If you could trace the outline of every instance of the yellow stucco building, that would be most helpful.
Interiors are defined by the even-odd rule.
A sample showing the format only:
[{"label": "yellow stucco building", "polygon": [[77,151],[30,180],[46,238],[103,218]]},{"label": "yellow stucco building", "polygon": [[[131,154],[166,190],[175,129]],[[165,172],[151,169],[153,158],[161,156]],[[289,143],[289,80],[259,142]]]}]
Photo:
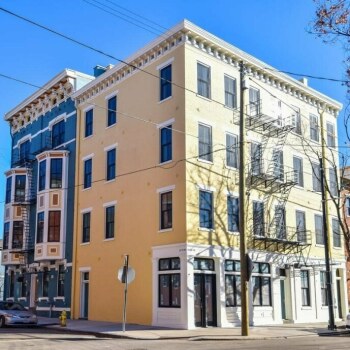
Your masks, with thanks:
[{"label": "yellow stucco building", "polygon": [[[136,273],[135,280],[129,285],[127,322],[183,328],[202,326],[232,326],[240,324],[239,197],[238,159],[239,137],[239,109],[243,108],[247,123],[247,174],[249,253],[254,267],[250,281],[250,316],[252,324],[292,322],[327,321],[328,317],[326,293],[321,201],[318,160],[322,143],[321,131],[326,129],[327,155],[335,154],[336,136],[336,117],[341,107],[339,103],[307,86],[307,82],[293,79],[185,20],[127,59],[127,64],[106,67],[103,74],[74,94],[78,111],[76,177],[74,263],[72,301],[72,317],[121,322],[123,302],[123,284],[118,281],[117,274],[126,253],[130,258],[130,264]],[[336,318],[342,318],[346,312],[345,261],[335,208],[328,204],[333,283]],[[240,107],[239,61],[245,64],[245,104]],[[336,174],[333,170],[335,164],[328,162],[326,172],[333,191]]]}]

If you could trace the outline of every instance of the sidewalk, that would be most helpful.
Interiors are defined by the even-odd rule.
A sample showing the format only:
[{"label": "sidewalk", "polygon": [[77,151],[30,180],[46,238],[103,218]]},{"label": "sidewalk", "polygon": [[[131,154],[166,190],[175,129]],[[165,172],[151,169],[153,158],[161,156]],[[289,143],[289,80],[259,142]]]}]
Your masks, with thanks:
[{"label": "sidewalk", "polygon": [[[62,327],[58,325],[58,320],[54,319],[39,317],[39,326],[51,328],[63,332],[78,333],[94,335],[99,337],[118,338],[126,338],[143,340],[174,339],[205,340],[242,340],[246,339],[253,340],[258,340],[280,338],[290,338],[323,335],[325,336],[334,334],[328,331],[326,323],[305,324],[291,324],[250,327],[250,335],[246,337],[241,336],[241,331],[240,327],[230,328],[198,328],[190,330],[184,330],[147,326],[132,324],[126,324],[126,332],[122,332],[122,323],[81,320],[67,320],[67,327]],[[350,331],[343,328],[336,332],[336,335],[345,335],[350,336]]]}]

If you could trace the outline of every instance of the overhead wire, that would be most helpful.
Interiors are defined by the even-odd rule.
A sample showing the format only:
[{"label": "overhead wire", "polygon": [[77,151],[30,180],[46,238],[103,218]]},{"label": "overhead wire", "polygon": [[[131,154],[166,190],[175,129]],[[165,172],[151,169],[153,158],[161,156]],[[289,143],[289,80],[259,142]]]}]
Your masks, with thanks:
[{"label": "overhead wire", "polygon": [[[108,57],[118,61],[124,64],[144,72],[158,79],[158,76],[126,62],[111,55],[95,48],[89,45],[83,43],[64,34],[58,32],[54,30],[40,24],[29,19],[14,13],[1,7],[0,6],[0,10],[1,10],[7,13],[25,21],[66,39],[86,48],[90,49]],[[191,92],[197,95],[196,91],[186,88],[171,82],[175,86]],[[24,82],[18,79],[12,79],[18,81],[37,88],[42,89],[42,88],[36,85],[26,82]],[[340,81],[336,79],[330,79],[321,77],[317,77],[311,76],[316,79],[321,78],[325,80],[336,81]],[[150,122],[151,124],[158,125],[157,123],[153,123],[148,120],[145,120],[141,118],[136,119],[146,122]],[[134,117],[127,114],[118,111],[118,114],[130,117]],[[213,100],[212,101],[220,104],[221,106],[225,104],[219,101]],[[102,108],[108,110],[107,108],[94,104],[97,107]],[[283,73],[290,74],[294,74],[291,72],[286,72],[280,71]],[[7,75],[1,74],[2,77],[9,78]],[[267,90],[272,96],[276,97],[272,93]],[[198,138],[198,136],[190,135],[191,136]],[[178,130],[172,129],[177,132]],[[299,75],[298,73],[294,75]],[[289,107],[293,109],[290,105]],[[283,103],[285,102],[281,100]],[[179,132],[185,133],[180,131],[179,131]]]}]

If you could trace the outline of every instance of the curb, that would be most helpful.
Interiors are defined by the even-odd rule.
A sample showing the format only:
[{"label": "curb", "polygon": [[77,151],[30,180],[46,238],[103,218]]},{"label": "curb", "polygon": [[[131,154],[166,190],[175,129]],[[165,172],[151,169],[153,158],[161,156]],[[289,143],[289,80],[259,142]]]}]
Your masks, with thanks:
[{"label": "curb", "polygon": [[[120,333],[116,334],[111,332],[104,332],[90,331],[76,330],[64,327],[61,327],[57,324],[44,324],[42,325],[38,325],[38,327],[49,328],[58,332],[65,333],[75,334],[90,335],[99,338],[122,339],[145,340],[173,340],[186,339],[190,341],[227,341],[238,340],[242,341],[247,340],[263,340],[280,339],[297,338],[315,336],[319,335],[322,336],[329,336],[329,333],[313,333],[302,335],[283,335],[269,336],[263,335],[261,336],[253,335],[245,337],[241,336],[232,336],[228,335],[216,336],[205,335],[201,336],[165,336],[163,337],[155,335],[153,336],[143,336],[145,337],[129,334],[124,334]],[[350,330],[348,331],[342,332],[342,334],[350,334]],[[340,332],[337,332],[338,337]]]},{"label": "curb", "polygon": [[321,332],[317,334],[320,336],[325,337],[330,336],[328,337],[337,336],[343,336],[350,335],[350,330],[343,330],[339,331],[331,331]]}]

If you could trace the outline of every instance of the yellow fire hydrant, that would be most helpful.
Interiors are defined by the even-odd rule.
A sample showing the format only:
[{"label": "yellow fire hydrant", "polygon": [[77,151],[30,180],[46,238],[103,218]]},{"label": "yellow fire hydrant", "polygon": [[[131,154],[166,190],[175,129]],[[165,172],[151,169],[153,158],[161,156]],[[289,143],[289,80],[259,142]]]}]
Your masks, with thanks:
[{"label": "yellow fire hydrant", "polygon": [[63,312],[62,310],[60,317],[59,315],[60,325],[62,327],[66,327],[67,325],[67,314],[65,310]]}]

